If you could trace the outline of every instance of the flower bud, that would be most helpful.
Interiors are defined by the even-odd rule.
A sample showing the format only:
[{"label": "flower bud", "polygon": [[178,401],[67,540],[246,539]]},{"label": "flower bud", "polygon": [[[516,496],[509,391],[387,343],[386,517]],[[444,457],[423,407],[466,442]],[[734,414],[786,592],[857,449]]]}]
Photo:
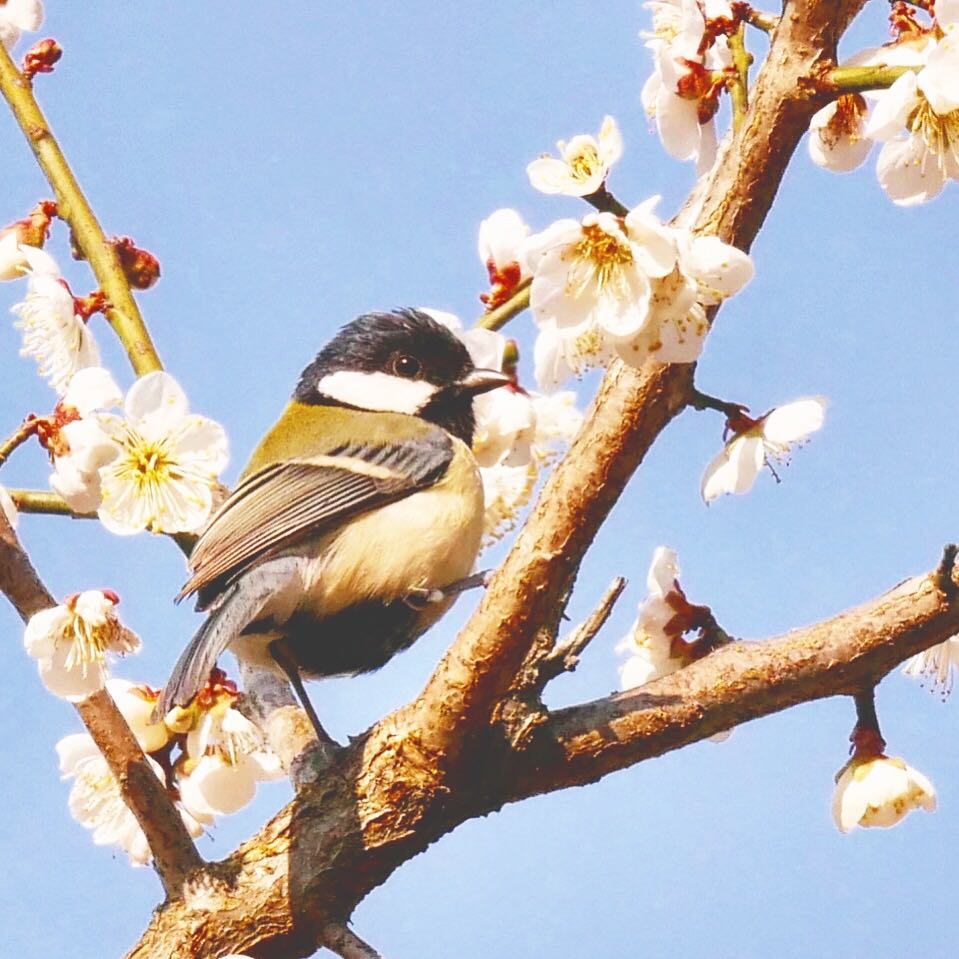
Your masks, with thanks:
[{"label": "flower bud", "polygon": [[117,237],[112,240],[112,244],[117,255],[121,266],[131,287],[135,289],[144,290],[148,289],[154,285],[160,277],[161,272],[159,260],[151,253],[136,246],[134,240],[129,237]]}]

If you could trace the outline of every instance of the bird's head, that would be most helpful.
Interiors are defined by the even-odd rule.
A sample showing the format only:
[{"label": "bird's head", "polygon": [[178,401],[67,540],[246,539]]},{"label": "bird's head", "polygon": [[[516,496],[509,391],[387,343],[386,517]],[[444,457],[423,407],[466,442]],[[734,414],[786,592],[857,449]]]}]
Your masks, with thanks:
[{"label": "bird's head", "polygon": [[440,426],[467,443],[471,443],[475,424],[472,403],[474,396],[512,382],[511,377],[497,370],[476,368],[464,344],[449,329],[422,311],[406,309],[388,313],[365,313],[342,328],[303,372],[293,398],[304,404],[337,405],[372,411],[414,414]]}]

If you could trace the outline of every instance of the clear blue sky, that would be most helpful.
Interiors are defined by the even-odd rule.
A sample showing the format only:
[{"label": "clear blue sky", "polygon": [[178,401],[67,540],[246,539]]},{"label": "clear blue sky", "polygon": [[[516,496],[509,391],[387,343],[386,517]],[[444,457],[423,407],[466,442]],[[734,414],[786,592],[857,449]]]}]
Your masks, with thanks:
[{"label": "clear blue sky", "polygon": [[[485,278],[475,253],[476,226],[497,206],[514,205],[537,227],[580,211],[576,201],[538,195],[527,186],[524,164],[562,137],[596,130],[605,112],[619,119],[627,149],[610,185],[630,205],[659,192],[667,215],[692,185],[693,171],[666,158],[641,111],[638,92],[651,66],[636,34],[648,18],[634,3],[373,3],[177,4],[49,0],[46,28],[66,49],[56,75],[38,80],[39,96],[107,231],[131,234],[161,257],[164,279],[141,300],[163,358],[187,389],[195,409],[225,423],[233,446],[230,481],[289,393],[300,369],[339,325],[365,309],[427,304],[473,316]],[[669,428],[624,497],[583,569],[570,613],[580,616],[617,572],[632,578],[621,607],[578,671],[549,690],[557,705],[602,696],[617,684],[615,645],[634,617],[651,551],[661,542],[677,547],[689,598],[711,605],[729,633],[756,640],[828,616],[935,564],[942,544],[956,537],[957,222],[959,191],[954,183],[930,206],[904,211],[885,200],[870,165],[842,179],[813,167],[802,149],[754,250],[758,277],[723,313],[699,369],[701,388],[760,409],[802,395],[822,392],[832,401],[824,431],[796,456],[780,487],[764,475],[751,495],[704,506],[697,495],[701,470],[718,449],[722,423],[716,415],[687,413]],[[959,794],[956,710],[896,674],[879,689],[878,704],[890,749],[924,771],[940,789],[940,812],[915,814],[896,830],[839,836],[828,817],[833,774],[844,761],[853,707],[840,699],[811,705],[738,729],[725,745],[700,744],[579,789],[524,803],[463,827],[402,869],[355,912],[356,928],[390,959],[629,956],[729,959],[942,956],[952,953]],[[8,956],[95,959],[118,955],[137,938],[161,892],[153,873],[93,844],[68,814],[52,748],[57,739],[80,728],[71,708],[44,694],[20,645],[20,621],[0,606],[7,653],[3,869],[0,873],[0,939]],[[126,621],[144,636],[145,652],[118,669],[129,678],[161,683],[195,623],[194,613],[170,603],[184,575],[182,556],[163,538],[116,539],[91,523],[27,516],[21,534],[55,594],[106,585],[121,593]],[[415,695],[470,608],[466,599],[435,631],[375,676],[315,686],[314,700],[330,730],[343,739]],[[0,109],[0,222],[12,220],[48,192],[12,120]],[[0,432],[9,432],[25,411],[47,409],[51,395],[21,358],[11,322],[0,323]],[[286,801],[289,787],[276,783],[201,845],[204,856],[222,857]],[[43,456],[31,449],[1,471],[5,485],[43,485]],[[885,40],[880,4],[858,36]],[[530,354],[532,324],[523,317],[513,333]],[[16,301],[20,289],[0,287],[0,312]],[[111,365],[130,383],[120,352],[109,347]],[[90,281],[82,266],[69,265],[82,293]]]}]

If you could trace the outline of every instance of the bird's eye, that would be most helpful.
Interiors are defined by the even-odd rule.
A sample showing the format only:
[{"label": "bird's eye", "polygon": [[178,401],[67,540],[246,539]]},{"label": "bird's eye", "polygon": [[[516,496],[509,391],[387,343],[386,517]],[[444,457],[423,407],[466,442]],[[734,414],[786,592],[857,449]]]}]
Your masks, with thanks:
[{"label": "bird's eye", "polygon": [[422,367],[420,361],[414,357],[406,354],[398,354],[392,359],[391,366],[391,371],[395,374],[402,377],[412,379],[419,375]]}]

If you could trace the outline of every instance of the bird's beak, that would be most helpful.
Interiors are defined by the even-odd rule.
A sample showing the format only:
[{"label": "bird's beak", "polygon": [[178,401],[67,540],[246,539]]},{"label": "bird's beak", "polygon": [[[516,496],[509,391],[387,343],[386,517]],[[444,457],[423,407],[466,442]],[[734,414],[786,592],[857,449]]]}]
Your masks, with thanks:
[{"label": "bird's beak", "polygon": [[480,368],[472,371],[456,383],[459,394],[464,395],[475,396],[493,389],[513,383],[514,377],[496,370]]}]

